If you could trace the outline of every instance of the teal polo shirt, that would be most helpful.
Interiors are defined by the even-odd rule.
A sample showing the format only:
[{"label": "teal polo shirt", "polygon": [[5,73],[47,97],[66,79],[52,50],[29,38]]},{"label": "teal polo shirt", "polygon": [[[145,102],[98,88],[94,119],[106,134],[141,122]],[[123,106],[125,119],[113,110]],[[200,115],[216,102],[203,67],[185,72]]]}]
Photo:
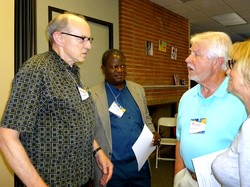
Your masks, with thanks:
[{"label": "teal polo shirt", "polygon": [[[242,102],[234,95],[228,92],[227,89],[229,79],[227,76],[220,86],[215,92],[214,94],[207,98],[204,98],[201,93],[201,85],[197,85],[191,89],[184,93],[180,101],[178,110],[177,129],[176,133],[178,141],[180,141],[180,153],[185,165],[189,170],[194,171],[192,160],[194,158],[227,148],[231,143],[234,139],[240,127],[247,117],[247,113],[245,108]],[[202,119],[206,117],[206,125],[204,133],[189,133],[191,121],[194,119]]]}]

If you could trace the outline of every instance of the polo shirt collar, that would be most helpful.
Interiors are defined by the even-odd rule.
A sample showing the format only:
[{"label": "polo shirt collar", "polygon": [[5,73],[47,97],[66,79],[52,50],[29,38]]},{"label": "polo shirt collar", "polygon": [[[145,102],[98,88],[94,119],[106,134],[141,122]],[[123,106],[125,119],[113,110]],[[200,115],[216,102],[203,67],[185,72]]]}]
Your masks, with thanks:
[{"label": "polo shirt collar", "polygon": [[[227,93],[228,95],[228,90],[227,90],[229,79],[230,78],[226,76],[224,80],[217,90],[215,91],[216,92],[207,98],[216,97],[224,97]],[[196,88],[196,92],[194,94],[197,96],[203,97],[202,93],[201,92],[201,86],[199,83]]]}]

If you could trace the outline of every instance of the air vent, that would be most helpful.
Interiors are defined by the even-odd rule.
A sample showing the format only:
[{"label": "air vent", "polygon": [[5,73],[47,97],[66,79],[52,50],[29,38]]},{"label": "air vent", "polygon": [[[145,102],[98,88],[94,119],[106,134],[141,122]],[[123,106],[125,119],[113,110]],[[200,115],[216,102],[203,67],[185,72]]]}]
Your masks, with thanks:
[{"label": "air vent", "polygon": [[179,0],[179,1],[184,3],[189,2],[194,0]]}]

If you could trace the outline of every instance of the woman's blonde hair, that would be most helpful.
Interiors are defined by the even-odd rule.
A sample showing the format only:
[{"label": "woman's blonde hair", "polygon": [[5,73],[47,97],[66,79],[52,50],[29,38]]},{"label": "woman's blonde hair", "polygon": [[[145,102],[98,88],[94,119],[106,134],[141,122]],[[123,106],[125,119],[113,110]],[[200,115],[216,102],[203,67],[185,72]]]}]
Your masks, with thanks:
[{"label": "woman's blonde hair", "polygon": [[241,42],[237,42],[233,44],[229,54],[230,54],[231,59],[236,60],[235,67],[244,80],[246,85],[248,85],[250,88],[250,40],[246,40],[248,41]]}]

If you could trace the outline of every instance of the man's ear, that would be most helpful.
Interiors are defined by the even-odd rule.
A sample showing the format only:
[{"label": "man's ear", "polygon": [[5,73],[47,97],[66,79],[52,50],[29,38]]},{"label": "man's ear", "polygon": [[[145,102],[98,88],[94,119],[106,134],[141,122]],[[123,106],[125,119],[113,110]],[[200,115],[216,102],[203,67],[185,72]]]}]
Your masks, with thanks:
[{"label": "man's ear", "polygon": [[54,41],[57,45],[62,46],[64,44],[64,40],[61,33],[57,31],[58,32],[54,32],[52,36]]},{"label": "man's ear", "polygon": [[224,58],[223,57],[220,57],[216,58],[216,59],[214,63],[214,66],[217,70],[217,68],[221,68],[223,63],[224,63]]},{"label": "man's ear", "polygon": [[101,68],[103,74],[105,75],[106,69],[104,65],[102,65]]}]

